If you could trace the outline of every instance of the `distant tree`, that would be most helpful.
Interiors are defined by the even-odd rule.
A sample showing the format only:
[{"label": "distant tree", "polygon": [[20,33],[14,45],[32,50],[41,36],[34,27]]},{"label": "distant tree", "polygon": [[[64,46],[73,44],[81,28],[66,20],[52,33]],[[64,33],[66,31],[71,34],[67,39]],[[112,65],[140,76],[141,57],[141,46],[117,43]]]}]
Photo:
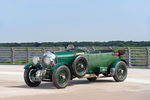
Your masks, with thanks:
[{"label": "distant tree", "polygon": [[150,46],[150,41],[138,41],[140,42],[134,41],[117,41],[101,42],[96,41],[98,42],[80,42],[74,41],[76,42],[46,42],[40,43],[36,42],[26,43],[0,43],[0,47],[48,47],[61,46],[66,47],[70,44],[73,44],[75,46],[117,46],[121,47],[125,46],[134,47],[141,47]]}]

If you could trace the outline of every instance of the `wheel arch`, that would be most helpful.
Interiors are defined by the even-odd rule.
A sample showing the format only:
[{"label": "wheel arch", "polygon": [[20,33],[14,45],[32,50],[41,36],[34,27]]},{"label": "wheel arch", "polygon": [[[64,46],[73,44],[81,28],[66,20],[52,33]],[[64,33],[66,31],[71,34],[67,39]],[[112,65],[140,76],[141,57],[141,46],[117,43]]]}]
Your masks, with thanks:
[{"label": "wheel arch", "polygon": [[26,69],[33,65],[33,62],[29,62],[31,63],[26,64],[24,68],[25,69]]},{"label": "wheel arch", "polygon": [[122,60],[120,58],[116,60],[110,65],[110,68],[115,68],[117,63]]},{"label": "wheel arch", "polygon": [[73,70],[71,65],[73,64],[61,63],[59,63],[55,65],[53,69],[53,71],[59,67],[60,66],[64,65],[68,67],[70,71],[71,75],[71,81],[73,78]]},{"label": "wheel arch", "polygon": [[111,76],[114,76],[115,72],[115,70],[116,66],[119,61],[122,61],[128,65],[127,61],[121,58],[120,58],[116,60],[110,65],[110,72]]},{"label": "wheel arch", "polygon": [[122,61],[126,63],[128,65],[129,65],[127,61],[124,59],[119,60]]},{"label": "wheel arch", "polygon": [[120,58],[116,60],[110,65],[109,70],[110,75],[113,76],[115,75],[115,68],[118,62],[122,60]]}]

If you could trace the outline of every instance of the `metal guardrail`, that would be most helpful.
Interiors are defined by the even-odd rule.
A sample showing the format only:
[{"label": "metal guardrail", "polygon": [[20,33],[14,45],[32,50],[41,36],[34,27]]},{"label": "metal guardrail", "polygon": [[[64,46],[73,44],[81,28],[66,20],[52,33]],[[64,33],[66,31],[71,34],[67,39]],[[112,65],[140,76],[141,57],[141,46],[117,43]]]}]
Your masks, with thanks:
[{"label": "metal guardrail", "polygon": [[[33,56],[40,56],[40,57],[42,56],[44,52],[49,51],[60,51],[65,50],[65,47],[0,47],[0,64],[25,64],[31,61]],[[118,49],[122,49],[126,50],[126,52],[124,56],[123,54],[124,59],[128,60],[129,66],[137,66],[150,67],[150,48],[148,47],[101,47],[97,46],[95,47],[80,47],[83,48],[87,48],[89,50],[107,50],[114,49],[112,50]]]}]

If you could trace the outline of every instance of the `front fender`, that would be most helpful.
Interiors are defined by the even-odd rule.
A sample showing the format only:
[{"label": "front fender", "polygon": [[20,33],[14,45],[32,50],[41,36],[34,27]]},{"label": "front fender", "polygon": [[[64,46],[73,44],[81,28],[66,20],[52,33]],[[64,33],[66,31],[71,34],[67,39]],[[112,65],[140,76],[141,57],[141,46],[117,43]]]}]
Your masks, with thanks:
[{"label": "front fender", "polygon": [[62,62],[60,63],[59,63],[53,66],[53,68],[47,70],[49,71],[53,71],[54,70],[61,65],[66,65],[66,64]]},{"label": "front fender", "polygon": [[29,68],[33,63],[31,62],[27,64],[26,64],[24,68],[25,69]]}]

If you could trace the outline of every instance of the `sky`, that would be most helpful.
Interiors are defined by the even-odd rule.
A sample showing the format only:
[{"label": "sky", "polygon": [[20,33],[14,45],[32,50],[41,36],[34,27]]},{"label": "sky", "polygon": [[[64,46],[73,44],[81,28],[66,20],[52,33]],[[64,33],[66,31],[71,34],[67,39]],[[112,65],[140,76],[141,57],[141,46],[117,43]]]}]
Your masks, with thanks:
[{"label": "sky", "polygon": [[150,0],[0,0],[0,43],[23,42],[52,42],[75,41],[114,41],[118,40],[125,41],[150,41]]}]

